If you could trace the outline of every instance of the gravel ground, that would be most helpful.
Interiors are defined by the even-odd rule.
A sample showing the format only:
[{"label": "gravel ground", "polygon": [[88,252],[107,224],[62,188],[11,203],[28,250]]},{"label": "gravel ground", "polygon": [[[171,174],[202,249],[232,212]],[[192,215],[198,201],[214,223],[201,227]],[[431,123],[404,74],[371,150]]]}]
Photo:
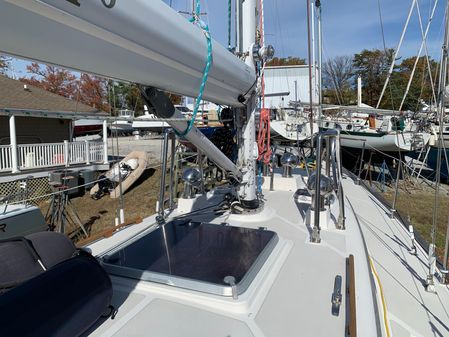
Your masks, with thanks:
[{"label": "gravel ground", "polygon": [[[419,233],[427,242],[431,242],[431,232],[433,220],[433,216],[435,197],[435,190],[425,184],[412,186],[409,184],[402,183],[400,187],[396,203],[396,209],[404,219],[408,219],[413,226],[415,231]],[[439,195],[439,203],[437,208],[436,229],[436,244],[438,256],[442,259],[444,252],[446,234],[449,216],[449,197],[446,191],[448,185],[443,185]],[[388,187],[382,195],[392,204],[394,197],[394,187]]]},{"label": "gravel ground", "polygon": [[[149,159],[148,168],[134,184],[124,195],[125,222],[133,222],[137,219],[147,217],[155,213],[156,202],[159,192],[161,171],[159,166],[162,141],[162,138],[145,138],[137,139],[129,135],[129,137],[108,138],[108,150],[109,156],[113,156],[124,157],[130,152],[135,150],[147,152]],[[90,236],[94,236],[99,233],[115,226],[115,218],[120,208],[120,199],[111,199],[108,194],[104,196],[99,200],[93,200],[88,192],[85,194],[71,199],[72,204],[81,221],[86,228]],[[85,239],[77,227],[67,228],[67,232],[72,234],[75,241]],[[49,207],[49,201],[40,205],[44,215]]]},{"label": "gravel ground", "polygon": [[[160,169],[154,169],[152,168],[145,171],[142,175],[128,191],[124,195],[125,223],[134,222],[138,219],[142,219],[155,213],[156,202],[160,185]],[[93,200],[87,192],[83,197],[72,198],[72,203],[78,214],[82,222],[91,236],[115,226],[115,218],[120,208],[120,199],[111,199],[108,194],[97,200]],[[85,239],[80,235],[76,235],[74,240]]]},{"label": "gravel ground", "polygon": [[[143,151],[147,152],[152,162],[156,161],[160,161],[161,148],[163,141],[161,137],[142,138],[138,139],[132,136],[127,137],[109,138],[108,143],[108,151],[109,155],[126,156],[130,152],[135,150],[138,151]],[[117,149],[117,142],[118,144],[118,152]]]}]

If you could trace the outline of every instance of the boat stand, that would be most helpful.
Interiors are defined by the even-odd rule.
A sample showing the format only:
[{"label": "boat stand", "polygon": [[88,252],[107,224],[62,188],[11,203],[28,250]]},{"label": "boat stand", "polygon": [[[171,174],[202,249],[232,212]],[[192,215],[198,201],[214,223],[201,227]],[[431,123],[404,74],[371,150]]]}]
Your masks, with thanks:
[{"label": "boat stand", "polygon": [[51,202],[45,218],[51,229],[65,234],[67,225],[73,225],[73,227],[79,227],[87,239],[88,234],[78,215],[69,198],[69,191],[68,186],[64,184],[65,180],[73,178],[71,177],[63,177],[63,183],[54,182],[49,184],[52,188],[53,192]]},{"label": "boat stand", "polygon": [[381,192],[385,192],[385,188],[387,184],[387,177],[389,182],[390,182],[394,180],[392,176],[389,168],[385,160],[381,163],[383,164],[380,167],[380,171],[377,177],[376,182],[381,185],[380,186],[379,188]]}]

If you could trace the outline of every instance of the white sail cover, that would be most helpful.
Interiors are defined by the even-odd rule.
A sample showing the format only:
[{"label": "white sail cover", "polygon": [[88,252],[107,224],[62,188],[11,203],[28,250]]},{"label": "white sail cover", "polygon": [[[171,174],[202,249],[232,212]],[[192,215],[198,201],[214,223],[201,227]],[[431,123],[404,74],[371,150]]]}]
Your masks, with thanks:
[{"label": "white sail cover", "polygon": [[[161,1],[151,0],[40,0],[0,0],[0,51],[12,55],[116,79],[128,81],[156,87],[172,92],[194,97],[198,94],[206,58],[206,39],[201,29],[187,20]],[[213,61],[203,98],[217,103],[238,106],[238,96],[245,93],[253,86],[255,79],[255,71],[213,40]]]}]

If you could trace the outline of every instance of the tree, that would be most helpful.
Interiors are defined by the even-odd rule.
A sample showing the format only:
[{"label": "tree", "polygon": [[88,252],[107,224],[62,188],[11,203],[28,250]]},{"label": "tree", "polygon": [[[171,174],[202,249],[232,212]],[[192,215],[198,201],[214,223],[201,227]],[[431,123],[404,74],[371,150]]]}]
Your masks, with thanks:
[{"label": "tree", "polygon": [[171,101],[174,105],[178,105],[181,104],[182,100],[182,96],[175,94],[171,93],[167,93]]},{"label": "tree", "polygon": [[144,110],[143,106],[144,104],[141,98],[140,91],[137,85],[132,83],[120,82],[109,83],[110,91],[109,89],[110,100],[112,104],[112,108],[116,110],[127,109],[135,111],[136,115],[142,114]]},{"label": "tree", "polygon": [[[378,49],[370,50],[365,49],[360,53],[354,55],[353,64],[356,75],[361,76],[362,80],[362,90],[364,102],[372,106],[376,106],[380,96],[392,59],[394,50],[389,48],[386,52]],[[381,108],[392,108],[392,102],[385,97],[382,101]]]},{"label": "tree", "polygon": [[93,107],[99,110],[109,111],[107,81],[99,77],[87,74],[80,74],[78,78],[75,74],[68,70],[48,65],[43,66],[37,63],[33,63],[27,66],[27,72],[33,75],[29,78],[20,78],[21,81],[67,98],[72,99]]},{"label": "tree", "polygon": [[11,58],[8,57],[4,55],[0,55],[0,74],[5,75],[6,75],[7,71],[8,71],[10,66]]},{"label": "tree", "polygon": [[76,99],[77,88],[76,77],[74,74],[67,70],[48,65],[43,68],[37,63],[33,63],[26,67],[28,73],[33,75],[29,78],[21,78],[20,80],[25,83],[35,86],[56,94],[72,99]]},{"label": "tree", "polygon": [[[421,100],[428,102],[433,101],[433,92],[426,57],[422,56],[418,60],[413,79],[411,83],[409,91],[405,99],[401,110],[410,110],[415,111],[421,109]],[[401,103],[414,67],[417,57],[411,57],[403,60],[394,70],[391,79],[395,94],[393,95],[394,101],[394,106],[398,109]],[[438,79],[435,76],[438,65],[436,61],[432,59],[429,59],[433,83],[435,90],[437,90]]]},{"label": "tree", "polygon": [[[137,85],[133,83],[119,82],[109,83],[110,88],[109,93],[112,106],[113,113],[113,114],[117,114],[117,110],[123,109],[133,110],[136,116],[143,114],[144,108],[144,102],[141,96],[140,91]],[[166,92],[173,104],[180,104],[182,97],[178,95]]]},{"label": "tree", "polygon": [[269,61],[268,61],[266,65],[269,66],[279,66],[298,65],[304,65],[306,64],[305,59],[297,57],[293,57],[289,56],[286,58],[281,58],[275,57]]},{"label": "tree", "polygon": [[106,111],[110,111],[110,106],[108,100],[108,94],[107,81],[101,78],[83,73],[80,77],[78,90],[79,94],[77,95],[80,101],[99,110]]},{"label": "tree", "polygon": [[353,60],[351,56],[338,56],[333,59],[326,61],[323,66],[323,86],[325,90],[325,95],[329,97],[330,103],[344,105],[351,104],[355,97],[355,93],[353,85],[354,83],[354,73]]}]

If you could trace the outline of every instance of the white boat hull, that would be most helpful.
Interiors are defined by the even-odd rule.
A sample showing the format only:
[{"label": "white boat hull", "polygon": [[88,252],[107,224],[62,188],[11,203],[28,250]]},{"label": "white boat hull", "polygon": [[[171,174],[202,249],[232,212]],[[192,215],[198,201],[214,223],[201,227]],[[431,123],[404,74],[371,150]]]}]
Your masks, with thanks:
[{"label": "white boat hull", "polygon": [[170,127],[168,123],[161,121],[141,120],[135,119],[132,124],[133,129],[137,130],[140,132],[161,132],[165,129],[169,127]]},{"label": "white boat hull", "polygon": [[118,122],[113,122],[110,127],[111,130],[116,131],[119,133],[132,133],[134,130],[133,125],[131,122],[123,121],[116,121]]},{"label": "white boat hull", "polygon": [[[443,145],[445,149],[449,149],[449,133],[443,132]],[[437,148],[438,146],[438,133],[433,135],[432,136],[430,141],[430,145],[433,147]]]},{"label": "white boat hull", "polygon": [[[310,130],[310,125],[307,121],[301,124],[286,125],[288,124],[284,121],[274,120],[270,122],[270,131],[273,138],[280,139],[286,141],[303,141],[310,138],[311,135]],[[316,123],[313,124],[314,133],[318,131],[318,127]]]},{"label": "white boat hull", "polygon": [[[385,134],[381,136],[377,135],[371,135],[368,133],[364,134],[360,133],[356,135],[344,133],[341,133],[341,145],[348,148],[363,149],[364,145],[366,150],[372,149],[383,152],[397,152],[399,151],[404,152],[413,151],[427,144],[430,138],[430,135],[426,133],[395,133]],[[417,138],[420,141],[417,143]]]}]

